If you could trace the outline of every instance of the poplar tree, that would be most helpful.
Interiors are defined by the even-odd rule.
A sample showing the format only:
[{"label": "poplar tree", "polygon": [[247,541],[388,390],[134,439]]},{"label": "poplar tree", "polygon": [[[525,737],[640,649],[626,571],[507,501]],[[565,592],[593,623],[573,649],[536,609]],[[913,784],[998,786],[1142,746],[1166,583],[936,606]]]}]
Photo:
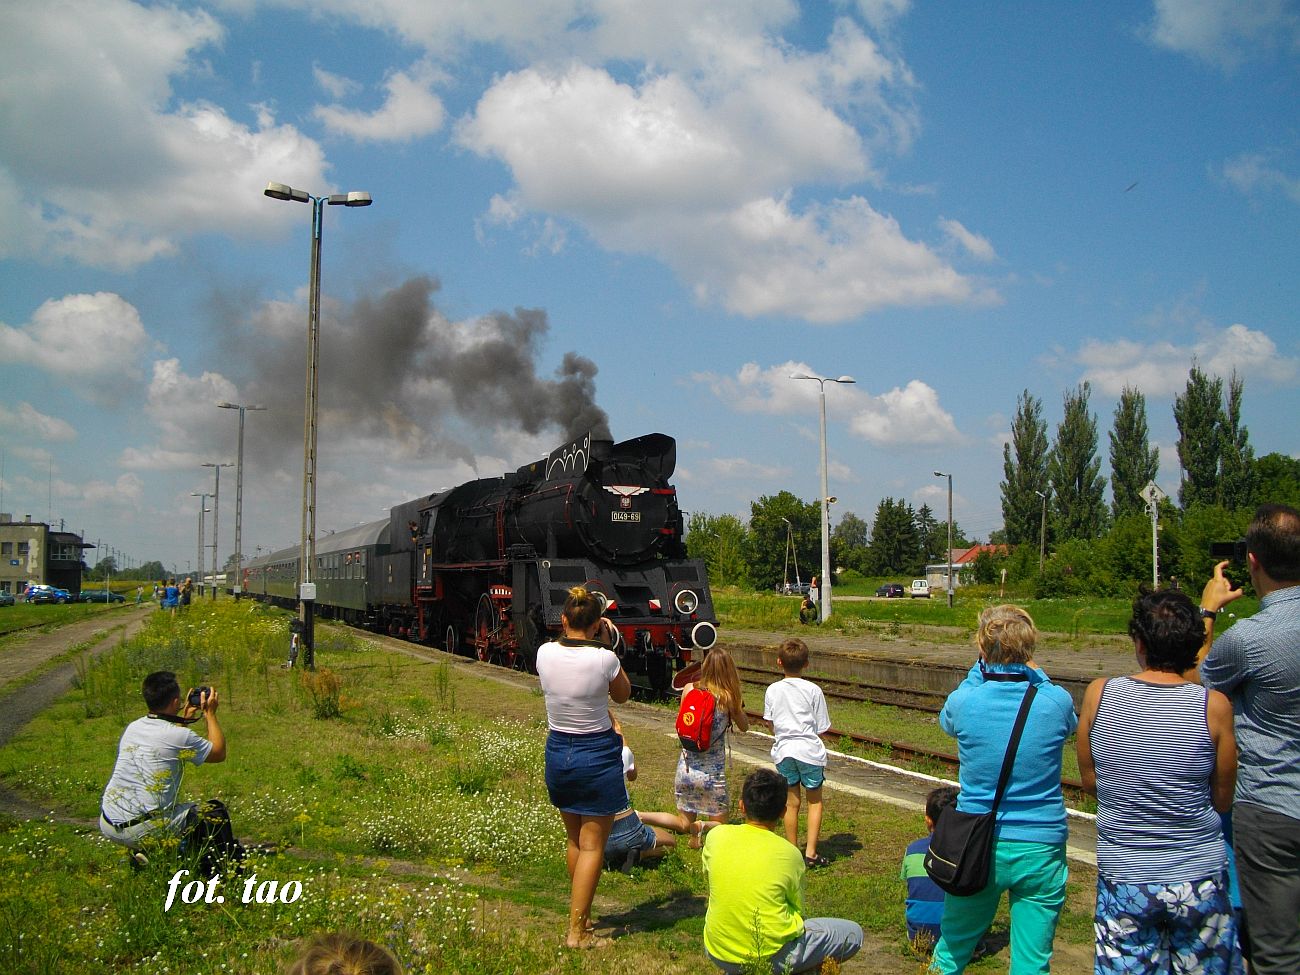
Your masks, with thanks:
[{"label": "poplar tree", "polygon": [[1253,507],[1254,502],[1255,475],[1253,449],[1249,444],[1248,431],[1241,422],[1241,406],[1243,383],[1234,369],[1229,381],[1228,396],[1220,431],[1220,463],[1219,494],[1220,504],[1229,511]]},{"label": "poplar tree", "polygon": [[1195,505],[1214,505],[1219,499],[1219,470],[1223,444],[1221,432],[1223,426],[1222,379],[1212,379],[1193,364],[1184,393],[1175,397],[1174,414],[1179,433],[1177,448],[1182,475],[1179,497],[1181,508],[1187,509]]},{"label": "poplar tree", "polygon": [[1003,445],[1004,479],[1001,485],[1002,505],[1006,542],[1013,545],[1039,542],[1041,499],[1036,492],[1047,493],[1049,486],[1047,467],[1048,445],[1041,401],[1026,390],[1020,395],[1011,430],[1011,442]]},{"label": "poplar tree", "polygon": [[1106,511],[1103,499],[1106,481],[1099,473],[1101,461],[1097,454],[1098,440],[1096,418],[1089,413],[1090,383],[1084,382],[1073,391],[1065,392],[1063,400],[1063,418],[1057,429],[1055,442],[1048,461],[1049,475],[1053,489],[1052,507],[1054,524],[1059,540],[1090,540],[1100,536],[1105,526]]},{"label": "poplar tree", "polygon": [[1144,394],[1126,385],[1115,408],[1113,427],[1109,437],[1113,518],[1117,520],[1127,515],[1146,512],[1146,505],[1139,493],[1158,475],[1159,451],[1149,443]]}]

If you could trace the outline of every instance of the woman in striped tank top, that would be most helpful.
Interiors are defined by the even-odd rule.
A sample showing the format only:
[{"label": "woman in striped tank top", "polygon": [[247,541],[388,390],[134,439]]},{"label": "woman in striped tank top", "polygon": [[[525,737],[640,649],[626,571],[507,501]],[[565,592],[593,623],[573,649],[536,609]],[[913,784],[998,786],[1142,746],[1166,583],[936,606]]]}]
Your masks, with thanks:
[{"label": "woman in striped tank top", "polygon": [[1241,970],[1236,950],[1236,926],[1228,896],[1226,851],[1219,814],[1230,809],[1235,784],[1236,754],[1231,705],[1225,695],[1185,680],[1205,636],[1197,606],[1183,592],[1141,589],[1129,626],[1141,672],[1127,677],[1096,680],[1087,688],[1076,741],[1083,787],[1097,796],[1097,896],[1095,924],[1097,975],[1134,972],[1224,975]]}]

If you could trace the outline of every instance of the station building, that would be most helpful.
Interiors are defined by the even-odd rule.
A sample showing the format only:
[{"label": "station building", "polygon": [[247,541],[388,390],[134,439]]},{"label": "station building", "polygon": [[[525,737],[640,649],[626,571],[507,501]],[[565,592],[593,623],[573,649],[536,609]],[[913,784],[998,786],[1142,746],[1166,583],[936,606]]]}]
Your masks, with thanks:
[{"label": "station building", "polygon": [[0,590],[20,596],[28,584],[43,584],[66,589],[74,594],[80,591],[84,565],[81,552],[88,547],[79,534],[53,529],[46,523],[32,521],[30,514],[17,523],[9,513],[0,513]]}]

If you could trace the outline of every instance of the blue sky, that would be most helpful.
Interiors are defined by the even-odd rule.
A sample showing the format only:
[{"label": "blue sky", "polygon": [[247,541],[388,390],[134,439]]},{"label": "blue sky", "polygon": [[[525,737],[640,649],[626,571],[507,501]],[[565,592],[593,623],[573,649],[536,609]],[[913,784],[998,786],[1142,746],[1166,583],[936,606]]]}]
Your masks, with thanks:
[{"label": "blue sky", "polygon": [[[198,492],[213,489],[207,462],[234,460],[237,422],[220,400],[268,405],[246,423],[244,549],[293,545],[298,534],[310,208],[263,197],[268,180],[320,193],[369,190],[372,208],[327,208],[324,234],[318,526],[322,531],[376,519],[393,503],[541,458],[596,406],[620,440],[659,430],[678,438],[678,489],[684,509],[746,516],[751,499],[787,489],[810,501],[819,497],[817,384],[787,379],[793,371],[856,377],[855,387],[828,387],[831,494],[868,521],[886,494],[945,513],[947,488],[931,471],[953,472],[957,522],[982,538],[1000,526],[1001,449],[1021,389],[1040,397],[1053,433],[1065,390],[1090,381],[1104,464],[1115,398],[1127,383],[1145,392],[1163,488],[1177,491],[1173,402],[1192,365],[1245,379],[1245,418],[1256,453],[1300,454],[1300,5],[1292,0],[1199,0],[1074,4],[946,4],[883,0],[622,3],[611,0],[270,0],[151,6],[119,0],[13,0],[0,8],[0,511],[53,519],[130,555],[184,568],[195,556]],[[233,550],[234,476],[222,477],[220,556]]]}]

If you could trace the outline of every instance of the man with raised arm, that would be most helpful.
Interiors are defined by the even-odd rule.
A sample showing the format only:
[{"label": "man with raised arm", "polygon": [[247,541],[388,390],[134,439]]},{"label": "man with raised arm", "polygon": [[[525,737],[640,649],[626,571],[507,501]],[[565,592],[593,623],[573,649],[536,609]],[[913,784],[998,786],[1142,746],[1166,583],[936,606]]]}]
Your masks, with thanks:
[{"label": "man with raised arm", "polygon": [[1228,695],[1232,702],[1239,755],[1233,821],[1236,860],[1251,945],[1251,971],[1257,975],[1294,975],[1300,971],[1300,511],[1283,504],[1269,504],[1258,508],[1247,532],[1247,571],[1260,601],[1260,609],[1214,640],[1214,625],[1218,612],[1242,594],[1223,573],[1228,562],[1219,562],[1204,589],[1200,606],[1206,623],[1206,641],[1200,671],[1203,684]]}]

